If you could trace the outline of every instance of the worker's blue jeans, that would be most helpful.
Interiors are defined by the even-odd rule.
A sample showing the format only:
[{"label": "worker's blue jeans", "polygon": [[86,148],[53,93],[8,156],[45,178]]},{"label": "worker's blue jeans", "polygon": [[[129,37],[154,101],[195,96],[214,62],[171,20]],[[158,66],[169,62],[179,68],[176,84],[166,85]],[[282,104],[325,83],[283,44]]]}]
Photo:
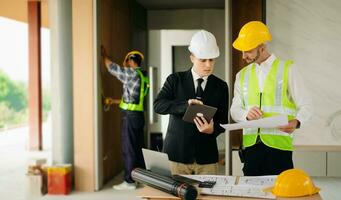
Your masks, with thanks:
[{"label": "worker's blue jeans", "polygon": [[135,111],[122,111],[122,119],[121,136],[122,150],[125,168],[124,175],[124,180],[129,183],[133,183],[135,181],[131,177],[131,172],[135,167],[145,168],[145,165],[142,153],[142,149],[144,146],[144,113]]}]

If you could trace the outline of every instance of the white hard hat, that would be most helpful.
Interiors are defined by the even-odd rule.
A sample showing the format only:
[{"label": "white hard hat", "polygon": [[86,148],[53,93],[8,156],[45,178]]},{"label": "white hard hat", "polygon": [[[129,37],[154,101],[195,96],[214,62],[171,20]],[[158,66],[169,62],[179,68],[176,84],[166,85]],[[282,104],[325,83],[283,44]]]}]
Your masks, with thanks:
[{"label": "white hard hat", "polygon": [[209,59],[216,58],[220,55],[219,48],[216,41],[215,36],[211,33],[207,31],[203,30],[199,31],[193,35],[189,45],[188,50],[196,57],[200,59]]}]

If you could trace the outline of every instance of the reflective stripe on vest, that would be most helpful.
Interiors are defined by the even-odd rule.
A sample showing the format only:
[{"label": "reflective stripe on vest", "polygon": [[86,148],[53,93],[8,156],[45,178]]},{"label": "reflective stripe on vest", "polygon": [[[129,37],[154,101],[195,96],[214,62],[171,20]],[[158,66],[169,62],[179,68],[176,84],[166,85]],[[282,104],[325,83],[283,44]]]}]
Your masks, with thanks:
[{"label": "reflective stripe on vest", "polygon": [[140,88],[139,103],[137,104],[130,103],[126,103],[123,101],[123,97],[122,97],[119,107],[124,110],[135,111],[142,111],[145,109],[143,108],[144,102],[144,98],[147,94],[149,90],[149,81],[148,77],[144,76],[140,69],[136,69],[136,70],[140,77],[141,85],[140,83]]},{"label": "reflective stripe on vest", "polygon": [[[264,87],[262,93],[262,102],[261,109],[263,113],[263,117],[268,117],[283,114],[288,116],[289,120],[295,118],[297,111],[295,103],[287,95],[288,86],[289,68],[293,61],[281,61],[277,58],[273,63],[264,83]],[[240,83],[242,94],[242,101],[244,109],[247,110],[255,106],[260,107],[260,91],[258,83],[258,79],[256,73],[256,68],[255,64],[251,64],[241,70]],[[277,129],[260,129],[259,134],[263,143],[273,148],[284,150],[293,150],[292,142],[293,138],[292,134],[288,134]],[[243,146],[247,147],[255,145],[258,133],[258,128],[249,128],[247,129],[243,129]]]}]

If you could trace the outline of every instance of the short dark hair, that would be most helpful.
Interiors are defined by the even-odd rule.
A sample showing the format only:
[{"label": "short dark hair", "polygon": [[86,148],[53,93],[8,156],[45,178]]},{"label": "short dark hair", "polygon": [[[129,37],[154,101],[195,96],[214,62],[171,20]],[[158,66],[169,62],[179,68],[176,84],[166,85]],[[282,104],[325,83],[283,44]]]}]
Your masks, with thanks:
[{"label": "short dark hair", "polygon": [[139,54],[132,54],[128,56],[128,60],[132,60],[139,66],[141,66],[142,58]]}]

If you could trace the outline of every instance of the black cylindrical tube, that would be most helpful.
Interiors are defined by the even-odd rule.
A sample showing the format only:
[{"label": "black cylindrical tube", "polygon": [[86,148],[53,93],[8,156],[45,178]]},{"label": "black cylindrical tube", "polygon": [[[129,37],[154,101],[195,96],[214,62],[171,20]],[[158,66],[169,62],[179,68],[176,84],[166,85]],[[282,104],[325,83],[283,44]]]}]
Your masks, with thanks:
[{"label": "black cylindrical tube", "polygon": [[189,200],[195,200],[197,196],[197,191],[195,187],[189,184],[182,182],[176,181],[169,177],[160,175],[153,172],[149,171],[139,168],[135,168],[131,173],[132,177],[135,181],[140,182],[147,185],[152,187],[163,191],[176,196],[182,199]]}]

